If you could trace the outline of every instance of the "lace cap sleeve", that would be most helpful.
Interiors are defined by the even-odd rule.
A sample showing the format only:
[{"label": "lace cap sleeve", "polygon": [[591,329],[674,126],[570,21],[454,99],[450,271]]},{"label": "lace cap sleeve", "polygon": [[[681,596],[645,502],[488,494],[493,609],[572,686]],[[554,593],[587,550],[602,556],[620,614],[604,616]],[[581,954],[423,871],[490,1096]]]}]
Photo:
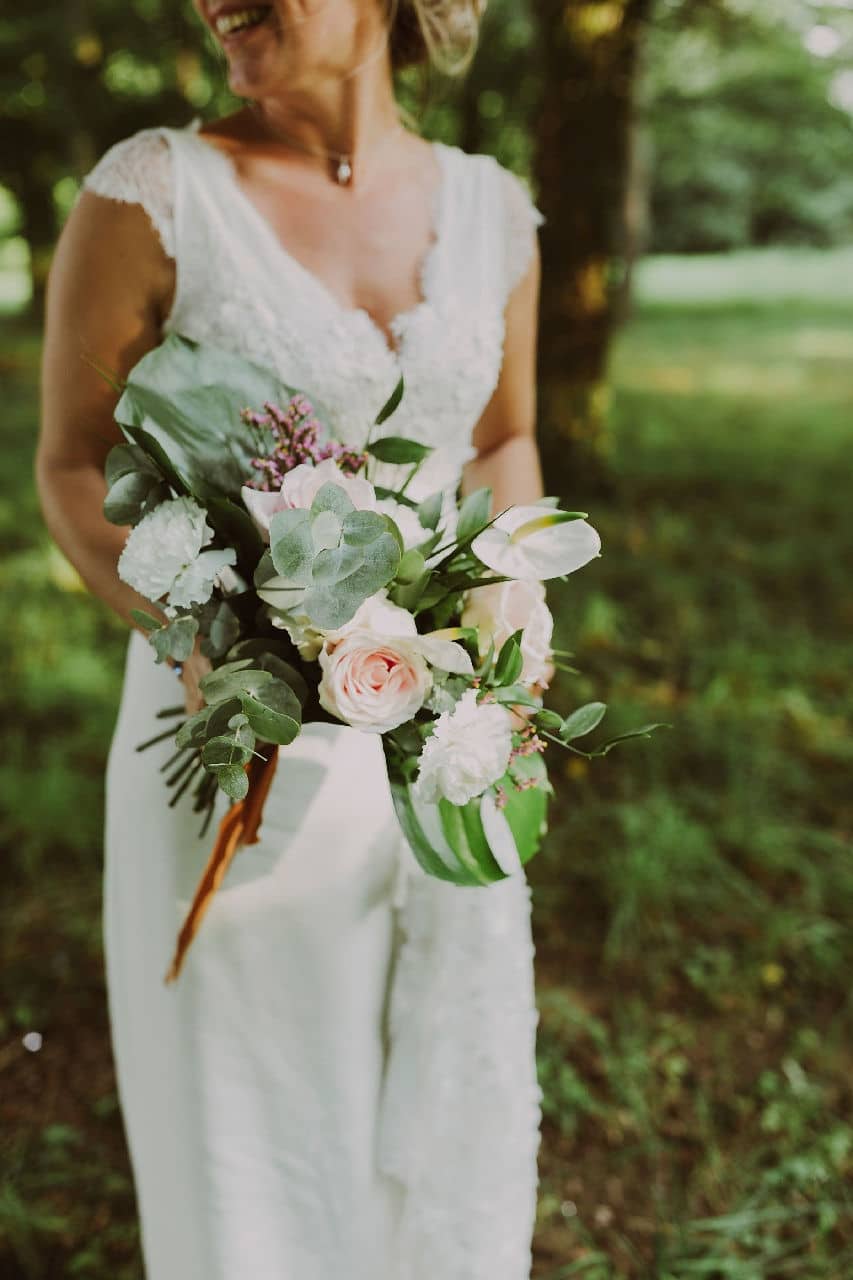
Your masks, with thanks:
[{"label": "lace cap sleeve", "polygon": [[534,249],[538,227],[545,221],[544,216],[535,204],[525,183],[512,171],[500,166],[499,171],[501,180],[504,214],[505,294],[507,298],[524,275],[529,265]]},{"label": "lace cap sleeve", "polygon": [[144,130],[112,146],[83,180],[83,188],[105,197],[124,202],[140,204],[145,210],[158,235],[166,255],[175,258],[175,248],[172,161],[169,144],[159,130]]}]

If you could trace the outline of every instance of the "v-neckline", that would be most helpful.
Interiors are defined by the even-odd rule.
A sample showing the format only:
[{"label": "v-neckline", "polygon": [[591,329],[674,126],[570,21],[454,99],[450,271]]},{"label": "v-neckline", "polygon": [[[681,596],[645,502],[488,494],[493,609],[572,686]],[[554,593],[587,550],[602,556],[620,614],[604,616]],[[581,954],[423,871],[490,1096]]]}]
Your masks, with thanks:
[{"label": "v-neckline", "polygon": [[[439,167],[439,179],[431,194],[430,241],[421,257],[417,271],[421,297],[417,302],[393,315],[389,321],[386,332],[366,307],[350,307],[342,302],[326,283],[287,248],[269,221],[244,190],[232,157],[227,152],[206,140],[200,132],[200,120],[194,119],[186,131],[218,164],[236,201],[276,255],[311,287],[322,301],[339,317],[362,322],[375,337],[389,359],[398,365],[404,350],[408,326],[414,317],[435,304],[435,267],[444,245],[449,175],[446,161],[448,148],[439,140],[429,141]],[[398,341],[395,347],[389,340],[389,334]]]}]

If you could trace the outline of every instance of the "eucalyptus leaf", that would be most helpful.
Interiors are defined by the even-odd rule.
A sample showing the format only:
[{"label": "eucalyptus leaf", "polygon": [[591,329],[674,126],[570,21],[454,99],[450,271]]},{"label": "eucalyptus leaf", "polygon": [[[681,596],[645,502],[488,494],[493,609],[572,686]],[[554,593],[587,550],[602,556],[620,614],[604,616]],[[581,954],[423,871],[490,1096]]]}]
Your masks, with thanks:
[{"label": "eucalyptus leaf", "polygon": [[311,523],[311,534],[315,552],[330,550],[338,547],[341,538],[342,526],[340,517],[333,511],[328,509],[320,511],[313,516]]},{"label": "eucalyptus leaf", "polygon": [[157,488],[162,480],[158,473],[143,471],[131,471],[119,476],[111,486],[103,501],[103,513],[106,519],[115,524],[120,525],[136,524],[144,513],[145,502],[151,490]]},{"label": "eucalyptus leaf", "polygon": [[215,769],[214,775],[219,786],[233,801],[244,799],[248,793],[249,785],[248,776],[244,768],[238,765],[231,765]]},{"label": "eucalyptus leaf", "polygon": [[363,548],[356,546],[344,546],[320,552],[315,558],[312,570],[312,585],[330,586],[348,576],[364,564],[365,558]]},{"label": "eucalyptus leaf", "polygon": [[342,519],[349,513],[355,510],[354,504],[342,485],[329,481],[322,485],[315,495],[311,507],[311,514],[315,515],[323,511],[332,511]]},{"label": "eucalyptus leaf", "polygon": [[244,692],[254,692],[272,679],[270,673],[254,666],[251,658],[246,658],[221,665],[203,677],[199,683],[199,688],[208,703],[218,702],[225,698],[238,696]]},{"label": "eucalyptus leaf", "polygon": [[[270,525],[271,557],[278,574],[297,583],[309,583],[315,552],[310,519],[308,512],[284,511],[274,514]],[[282,519],[282,517],[299,517],[303,519]]]},{"label": "eucalyptus leaf", "polygon": [[192,653],[198,628],[198,619],[189,615],[176,618],[168,624],[150,632],[148,638],[155,650],[157,662],[162,662],[167,656],[181,662],[186,661]]},{"label": "eucalyptus leaf", "polygon": [[261,739],[281,745],[287,745],[295,739],[301,729],[301,706],[293,690],[283,681],[273,678],[270,682],[252,692],[241,695],[242,707],[252,729]]},{"label": "eucalyptus leaf", "polygon": [[347,544],[353,546],[360,546],[373,541],[383,533],[387,531],[387,521],[384,515],[376,512],[366,511],[353,511],[342,520],[342,537]]},{"label": "eucalyptus leaf", "polygon": [[202,760],[205,767],[211,771],[235,765],[244,766],[252,756],[255,738],[247,724],[233,734],[217,736],[208,740],[202,750]]},{"label": "eucalyptus leaf", "polygon": [[104,473],[107,486],[111,487],[120,477],[133,472],[148,473],[158,480],[161,478],[159,470],[143,449],[136,444],[121,442],[111,448],[105,461]]},{"label": "eucalyptus leaf", "polygon": [[223,600],[219,604],[209,626],[207,641],[202,643],[202,650],[206,656],[213,658],[219,658],[233,645],[240,635],[240,623],[232,608]]}]

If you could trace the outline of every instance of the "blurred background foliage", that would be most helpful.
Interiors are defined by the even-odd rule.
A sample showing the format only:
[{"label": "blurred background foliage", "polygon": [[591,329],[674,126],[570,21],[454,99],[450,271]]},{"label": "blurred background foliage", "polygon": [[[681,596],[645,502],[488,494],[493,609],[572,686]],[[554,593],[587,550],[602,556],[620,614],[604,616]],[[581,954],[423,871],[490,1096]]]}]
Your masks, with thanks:
[{"label": "blurred background foliage", "polygon": [[[843,1280],[853,1274],[850,964],[853,959],[850,630],[853,619],[853,527],[848,491],[853,343],[853,0],[490,0],[479,57],[462,83],[404,75],[399,94],[427,134],[493,153],[528,179],[544,215],[539,435],[550,491],[587,510],[603,534],[603,558],[549,594],[580,676],[559,678],[552,697],[562,711],[594,695],[613,703],[611,728],[663,718],[673,729],[597,763],[555,761],[557,796],[548,846],[532,865],[540,1009],[539,1064],[545,1099],[535,1280],[783,1280]],[[178,0],[44,0],[0,17],[0,309],[4,313],[0,563],[5,678],[0,684],[0,838],[5,856],[0,912],[0,1268],[4,1280],[141,1280],[138,1233],[108,1039],[100,928],[103,769],[118,700],[126,635],[46,537],[32,484],[42,290],[54,240],[84,173],[111,143],[143,127],[231,110],[218,56]]]}]

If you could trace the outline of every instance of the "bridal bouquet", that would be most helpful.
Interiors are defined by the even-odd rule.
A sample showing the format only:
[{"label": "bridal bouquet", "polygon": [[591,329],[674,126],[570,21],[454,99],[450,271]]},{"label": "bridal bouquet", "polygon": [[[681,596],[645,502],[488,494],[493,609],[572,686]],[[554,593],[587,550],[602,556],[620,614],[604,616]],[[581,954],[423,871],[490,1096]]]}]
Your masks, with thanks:
[{"label": "bridal bouquet", "polygon": [[603,755],[616,741],[651,732],[648,725],[584,753],[576,743],[597,726],[607,708],[592,702],[564,717],[541,705],[553,628],[542,582],[574,572],[600,553],[600,538],[581,512],[562,511],[552,497],[492,514],[492,493],[483,488],[453,505],[442,491],[412,497],[431,449],[420,441],[379,433],[403,397],[402,379],[365,437],[365,424],[352,424],[363,444],[330,441],[305,395],[240,357],[171,335],[130,372],[115,413],[127,441],[113,447],[106,461],[106,518],[131,528],[117,566],[120,577],[161,609],[161,617],[134,610],[158,660],[186,661],[198,641],[214,668],[200,681],[205,707],[187,719],[181,706],[158,713],[182,720],[138,748],[174,735],[175,752],[163,767],[174,805],[187,790],[208,824],[219,789],[231,800],[181,934],[167,981],[174,980],[203,913],[238,846],[255,841],[278,754],[308,721],[327,720],[381,735],[395,810],[414,855],[427,873],[463,886],[486,885],[515,872],[536,852],[545,829],[549,784],[542,752],[550,742],[584,755]]}]

